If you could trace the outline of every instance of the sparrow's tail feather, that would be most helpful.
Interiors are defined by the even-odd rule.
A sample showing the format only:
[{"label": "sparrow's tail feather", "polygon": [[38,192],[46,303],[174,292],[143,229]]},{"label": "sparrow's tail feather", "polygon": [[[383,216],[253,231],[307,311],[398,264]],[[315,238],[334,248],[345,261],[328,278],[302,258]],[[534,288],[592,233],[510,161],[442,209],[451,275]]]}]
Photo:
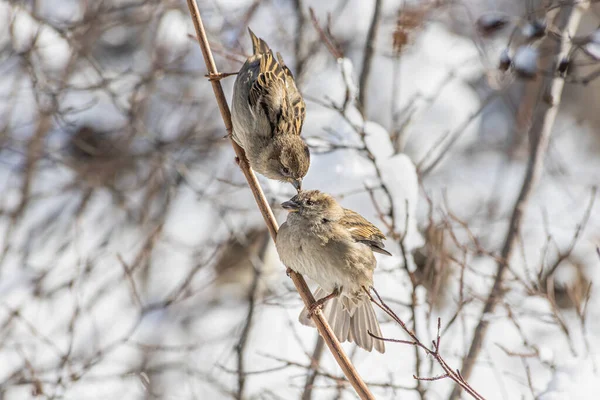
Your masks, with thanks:
[{"label": "sparrow's tail feather", "polygon": [[370,351],[374,348],[381,353],[385,353],[385,346],[383,340],[373,338],[369,333],[382,338],[381,330],[372,305],[369,299],[366,296],[363,301],[359,303],[358,307],[351,318],[350,324],[349,341],[353,341],[360,347]]},{"label": "sparrow's tail feather", "polygon": [[[384,342],[378,339],[374,339],[368,332],[380,337],[382,336],[379,324],[376,318],[375,312],[368,298],[366,297],[356,305],[352,317],[349,311],[345,308],[341,297],[336,297],[327,301],[323,307],[323,315],[328,322],[334,333],[340,342],[350,341],[356,343],[356,345],[368,351],[372,351],[373,348],[383,354],[385,350]],[[300,314],[299,321],[303,324],[309,326],[316,326],[305,307]],[[319,287],[313,296],[318,300],[329,294]]]},{"label": "sparrow's tail feather", "polygon": [[269,53],[270,49],[267,43],[263,40],[257,37],[249,27],[248,29],[249,33],[251,37],[253,48],[253,54],[258,54]]}]

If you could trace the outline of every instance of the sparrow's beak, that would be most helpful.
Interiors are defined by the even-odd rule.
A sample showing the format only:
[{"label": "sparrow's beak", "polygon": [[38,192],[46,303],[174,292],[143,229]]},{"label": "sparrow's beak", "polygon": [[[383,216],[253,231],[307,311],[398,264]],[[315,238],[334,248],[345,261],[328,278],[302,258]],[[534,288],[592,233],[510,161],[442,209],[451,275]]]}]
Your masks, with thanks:
[{"label": "sparrow's beak", "polygon": [[296,189],[299,193],[302,189],[302,178],[299,178],[293,181],[292,180],[292,184]]},{"label": "sparrow's beak", "polygon": [[290,200],[281,204],[281,206],[289,212],[298,212],[300,207],[301,206],[297,203],[291,200]]}]

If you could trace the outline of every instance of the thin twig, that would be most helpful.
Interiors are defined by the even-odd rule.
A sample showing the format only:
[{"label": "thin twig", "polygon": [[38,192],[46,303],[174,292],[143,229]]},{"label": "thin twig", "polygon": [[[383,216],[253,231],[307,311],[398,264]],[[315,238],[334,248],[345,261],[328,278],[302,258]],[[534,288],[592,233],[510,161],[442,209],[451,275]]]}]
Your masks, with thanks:
[{"label": "thin twig", "polygon": [[370,300],[392,318],[412,340],[389,339],[375,336],[369,332],[370,335],[384,341],[411,345],[423,350],[429,356],[433,358],[444,371],[446,373],[439,376],[427,378],[421,377],[413,374],[413,378],[418,381],[426,380],[431,381],[447,378],[452,380],[476,400],[484,400],[484,397],[473,388],[469,384],[459,371],[450,367],[440,353],[441,333],[440,335],[441,325],[441,319],[437,318],[437,330],[436,339],[431,342],[431,348],[422,343],[414,331],[408,328],[406,324],[382,299],[376,289],[371,288],[377,297],[377,301],[365,288],[365,291],[370,298]]},{"label": "thin twig", "polygon": [[[339,342],[322,314],[319,310],[312,316],[317,328],[338,364],[361,399],[375,400],[374,397],[344,352]],[[256,177],[249,164],[244,150],[232,140],[230,140],[236,154],[240,168],[246,179],[273,240],[276,240],[278,225]],[[196,0],[187,0],[188,5],[196,31],[208,72],[210,76],[218,76],[218,71],[214,61]],[[218,80],[211,80],[211,84],[228,134],[231,135],[232,130],[231,115],[221,84]],[[315,300],[302,276],[293,271],[287,270],[306,307],[310,308]]]}]

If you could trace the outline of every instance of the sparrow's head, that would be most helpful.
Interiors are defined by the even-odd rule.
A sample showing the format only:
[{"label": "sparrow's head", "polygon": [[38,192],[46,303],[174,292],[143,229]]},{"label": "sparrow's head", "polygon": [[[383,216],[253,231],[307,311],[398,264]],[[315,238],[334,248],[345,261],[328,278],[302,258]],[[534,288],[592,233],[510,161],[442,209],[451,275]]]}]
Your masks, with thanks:
[{"label": "sparrow's head", "polygon": [[307,145],[299,135],[280,135],[273,141],[272,153],[269,159],[267,176],[273,179],[290,183],[295,187],[297,191],[301,191],[302,179],[307,174],[310,164],[310,153]]},{"label": "sparrow's head", "polygon": [[289,212],[294,212],[305,218],[315,222],[326,222],[339,220],[344,214],[344,210],[331,195],[316,190],[302,191],[287,201],[280,205]]}]

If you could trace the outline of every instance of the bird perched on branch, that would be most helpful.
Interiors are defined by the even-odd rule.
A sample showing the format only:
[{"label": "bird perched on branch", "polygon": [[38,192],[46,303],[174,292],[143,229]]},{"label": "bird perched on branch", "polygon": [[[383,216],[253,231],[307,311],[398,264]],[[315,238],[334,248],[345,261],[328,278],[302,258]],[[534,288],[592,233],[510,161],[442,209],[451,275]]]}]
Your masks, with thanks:
[{"label": "bird perched on branch", "polygon": [[276,245],[281,260],[287,267],[312,279],[319,285],[314,297],[319,299],[310,310],[304,309],[300,315],[300,322],[306,325],[315,325],[310,319],[317,307],[323,307],[323,313],[340,342],[349,341],[354,342],[360,347],[369,351],[374,348],[381,353],[385,352],[384,341],[371,337],[368,332],[381,338],[381,331],[367,292],[373,284],[373,273],[376,266],[376,261],[373,252],[392,255],[383,248],[385,237],[380,230],[356,212],[341,207],[332,196],[315,190],[302,191],[288,201],[282,203],[282,207],[289,212],[287,220],[280,228],[277,236]]},{"label": "bird perched on branch", "polygon": [[298,191],[301,190],[302,179],[307,173],[310,163],[310,155],[308,147],[300,136],[305,114],[305,103],[295,84],[294,77],[278,52],[276,58],[266,42],[256,37],[249,28],[253,46],[253,55],[249,57],[239,72],[234,85],[232,113],[233,138],[245,151],[251,166],[255,171],[271,179],[292,183]]}]

